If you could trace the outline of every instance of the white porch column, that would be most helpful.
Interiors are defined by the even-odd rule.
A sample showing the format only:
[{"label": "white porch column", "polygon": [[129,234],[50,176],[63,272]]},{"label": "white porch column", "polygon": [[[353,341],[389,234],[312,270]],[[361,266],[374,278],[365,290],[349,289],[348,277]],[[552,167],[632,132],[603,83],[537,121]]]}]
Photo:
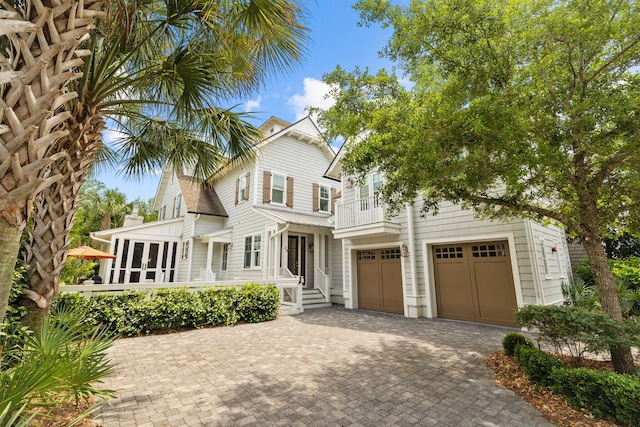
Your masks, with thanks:
[{"label": "white porch column", "polygon": [[206,276],[205,280],[209,281],[209,280],[213,279],[210,276],[212,261],[213,257],[214,243],[211,239],[209,239],[208,244],[207,256],[206,267]]},{"label": "white porch column", "polygon": [[324,277],[319,277],[318,268],[321,267],[320,260],[321,252],[322,248],[318,232],[313,234],[314,250],[313,256],[314,258],[313,267],[314,287],[320,287],[324,282]]}]

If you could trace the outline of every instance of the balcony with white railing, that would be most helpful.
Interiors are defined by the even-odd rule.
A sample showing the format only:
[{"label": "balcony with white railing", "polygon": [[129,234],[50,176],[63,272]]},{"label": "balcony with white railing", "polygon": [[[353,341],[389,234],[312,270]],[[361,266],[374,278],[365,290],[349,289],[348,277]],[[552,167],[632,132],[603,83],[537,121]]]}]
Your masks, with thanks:
[{"label": "balcony with white railing", "polygon": [[388,218],[386,205],[380,201],[376,195],[351,201],[341,203],[337,205],[335,229],[333,233],[336,238],[350,238],[364,236],[398,235],[400,232],[400,225],[396,218]]}]

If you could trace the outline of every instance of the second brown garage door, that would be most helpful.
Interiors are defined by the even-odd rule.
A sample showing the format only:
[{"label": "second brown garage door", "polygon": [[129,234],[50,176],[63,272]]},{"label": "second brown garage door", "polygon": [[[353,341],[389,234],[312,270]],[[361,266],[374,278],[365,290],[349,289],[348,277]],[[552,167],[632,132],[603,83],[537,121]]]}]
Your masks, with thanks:
[{"label": "second brown garage door", "polygon": [[358,279],[358,308],[373,310],[402,314],[404,310],[402,287],[401,258],[400,248],[389,248],[387,249],[377,249],[358,251],[357,255],[358,259],[357,265]]},{"label": "second brown garage door", "polygon": [[514,318],[517,305],[507,241],[456,244],[437,246],[433,246],[437,307],[439,317],[508,326],[517,326]]}]

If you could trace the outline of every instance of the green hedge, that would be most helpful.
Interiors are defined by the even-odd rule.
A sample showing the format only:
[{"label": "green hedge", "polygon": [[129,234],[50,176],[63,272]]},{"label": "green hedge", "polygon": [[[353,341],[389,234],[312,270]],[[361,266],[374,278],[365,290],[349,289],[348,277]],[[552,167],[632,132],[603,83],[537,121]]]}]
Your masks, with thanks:
[{"label": "green hedge", "polygon": [[71,307],[88,312],[86,321],[96,324],[102,324],[116,334],[129,336],[147,334],[156,330],[170,331],[182,328],[196,328],[221,324],[231,325],[241,320],[248,322],[261,322],[275,319],[279,313],[280,301],[280,293],[274,285],[247,284],[240,287],[210,288],[192,293],[188,288],[170,289],[161,289],[151,295],[141,291],[131,291],[116,295],[98,294],[87,299],[78,294],[65,293],[58,296],[56,304],[63,307]]},{"label": "green hedge", "polygon": [[515,348],[515,359],[525,372],[528,378],[537,383],[547,386],[551,384],[551,375],[555,369],[563,367],[562,362],[550,355],[536,348],[532,348],[520,345]]},{"label": "green hedge", "polygon": [[509,333],[503,338],[502,343],[503,348],[506,355],[514,357],[517,346],[523,346],[529,348],[533,348],[534,344],[532,340],[525,336],[519,333]]},{"label": "green hedge", "polygon": [[640,427],[640,377],[583,368],[574,369],[560,368],[552,372],[550,389],[565,396],[569,404],[577,409],[586,408],[596,417],[615,420],[619,424]]}]

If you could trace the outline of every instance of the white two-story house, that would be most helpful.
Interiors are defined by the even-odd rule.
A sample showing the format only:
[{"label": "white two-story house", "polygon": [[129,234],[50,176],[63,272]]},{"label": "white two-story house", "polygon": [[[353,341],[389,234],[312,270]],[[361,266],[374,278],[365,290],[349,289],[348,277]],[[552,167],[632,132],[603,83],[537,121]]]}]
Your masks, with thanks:
[{"label": "white two-story house", "polygon": [[305,118],[292,125],[273,117],[260,127],[266,138],[256,146],[256,160],[251,164],[226,168],[211,179],[212,188],[204,189],[189,177],[170,168],[164,169],[155,197],[154,208],[159,214],[157,222],[143,223],[134,215],[130,216],[123,227],[92,233],[92,241],[100,243],[117,258],[103,262],[101,273],[104,283],[245,281],[274,279],[286,277],[299,277],[305,288],[319,290],[326,301],[342,302],[341,246],[335,244],[332,236],[335,201],[339,194],[340,182],[323,176],[334,157],[334,151],[322,139],[318,129],[311,119]]},{"label": "white two-story house", "polygon": [[370,173],[364,185],[358,185],[352,177],[342,176],[342,151],[336,156],[323,140],[317,127],[309,117],[291,125],[273,117],[260,127],[266,138],[256,146],[256,161],[250,165],[227,168],[211,179],[212,188],[204,190],[187,176],[167,167],[162,176],[154,199],[159,221],[143,224],[140,217],[131,215],[121,228],[92,233],[93,242],[102,242],[104,248],[117,257],[102,264],[101,274],[105,283],[173,282],[268,281],[294,277],[303,283],[307,292],[316,292],[323,301],[343,304],[347,307],[401,314],[408,317],[437,317],[516,327],[514,315],[517,308],[529,304],[553,304],[563,302],[561,283],[571,277],[566,240],[562,229],[526,220],[503,222],[478,219],[471,212],[451,204],[442,204],[438,216],[420,217],[420,201],[391,219],[376,194],[385,179],[382,173]]},{"label": "white two-story house", "polygon": [[439,215],[423,218],[420,214],[420,200],[392,219],[387,216],[384,204],[378,201],[376,193],[385,180],[382,173],[370,173],[363,185],[358,185],[352,177],[342,175],[342,149],[327,170],[326,176],[341,180],[341,198],[337,204],[334,236],[342,247],[343,294],[345,307],[367,309],[402,314],[409,317],[437,317],[517,327],[514,318],[516,309],[527,304],[551,304],[563,302],[561,284],[571,276],[566,240],[563,229],[526,220],[506,222],[477,219],[472,212],[449,203],[441,204]]}]

